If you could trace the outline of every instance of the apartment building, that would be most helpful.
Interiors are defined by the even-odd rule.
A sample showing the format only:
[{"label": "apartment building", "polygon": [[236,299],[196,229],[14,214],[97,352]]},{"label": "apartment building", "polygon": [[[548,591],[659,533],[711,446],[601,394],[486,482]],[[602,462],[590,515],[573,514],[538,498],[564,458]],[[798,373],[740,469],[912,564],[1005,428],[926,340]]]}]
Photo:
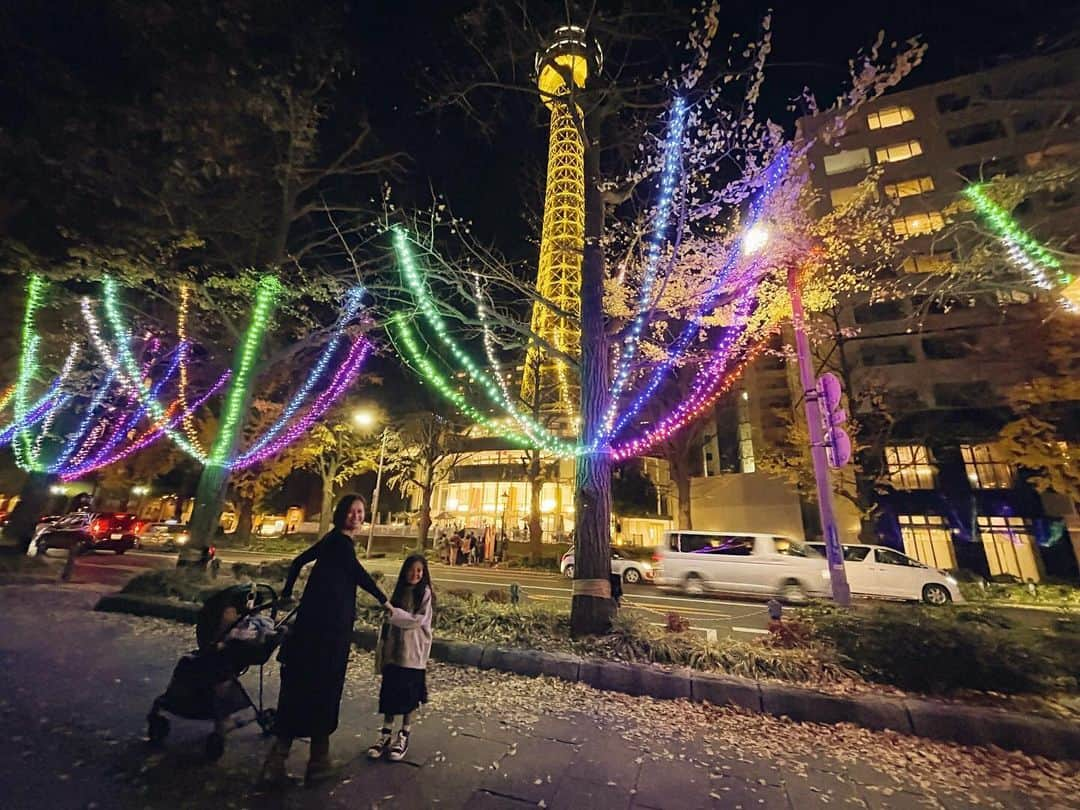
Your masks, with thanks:
[{"label": "apartment building", "polygon": [[[1024,474],[995,457],[990,441],[1009,417],[1003,392],[1025,378],[1024,354],[1038,338],[1041,322],[1054,303],[1022,283],[991,284],[961,295],[942,294],[953,287],[947,274],[980,236],[964,224],[975,216],[961,192],[967,185],[1001,175],[1014,176],[1080,157],[1077,110],[1080,105],[1080,49],[1002,64],[989,70],[890,94],[863,109],[834,143],[817,142],[811,152],[812,179],[821,196],[822,213],[848,200],[871,167],[880,166],[879,193],[895,203],[894,229],[907,238],[902,257],[881,276],[895,292],[883,299],[879,291],[846,302],[834,313],[836,339],[815,349],[848,382],[851,409],[864,425],[863,442],[869,445],[857,460],[863,493],[879,507],[874,520],[862,533],[938,567],[964,567],[987,575],[1008,574],[1036,582],[1049,575],[1076,576],[1078,539],[1075,514],[1055,514],[1026,482]],[[749,371],[743,387],[718,408],[718,431],[739,454],[737,468],[745,469],[745,441],[778,428],[764,403],[784,399],[771,382],[781,371],[770,357]],[[1072,187],[1032,195],[1013,213],[1038,239],[1076,239],[1080,197]],[[800,119],[799,131],[811,136],[823,130],[825,115]],[[748,405],[758,399],[757,415]]]}]

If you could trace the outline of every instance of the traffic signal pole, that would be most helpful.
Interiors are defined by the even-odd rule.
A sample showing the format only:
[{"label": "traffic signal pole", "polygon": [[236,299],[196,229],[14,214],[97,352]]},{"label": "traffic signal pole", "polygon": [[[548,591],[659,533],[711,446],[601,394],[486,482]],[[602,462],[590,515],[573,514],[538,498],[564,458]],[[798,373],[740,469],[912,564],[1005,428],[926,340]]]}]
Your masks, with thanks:
[{"label": "traffic signal pole", "polygon": [[847,607],[850,603],[850,589],[847,581],[842,548],[835,516],[820,397],[805,327],[805,317],[798,285],[797,271],[794,265],[788,269],[788,290],[792,307],[792,317],[799,370],[800,384],[803,392],[810,442],[810,449],[815,478],[820,519],[825,539],[827,561],[833,598],[837,604]]}]

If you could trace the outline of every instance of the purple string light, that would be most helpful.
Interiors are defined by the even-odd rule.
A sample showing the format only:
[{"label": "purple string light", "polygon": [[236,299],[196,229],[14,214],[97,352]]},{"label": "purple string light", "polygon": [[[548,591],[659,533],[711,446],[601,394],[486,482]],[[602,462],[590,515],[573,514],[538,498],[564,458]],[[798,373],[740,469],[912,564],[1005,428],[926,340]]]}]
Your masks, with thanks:
[{"label": "purple string light", "polygon": [[330,407],[337,398],[350,386],[370,352],[372,346],[366,339],[357,338],[351,345],[348,355],[338,369],[330,384],[315,400],[305,415],[298,420],[282,435],[273,442],[262,447],[255,453],[246,453],[229,465],[230,470],[243,469],[258,463],[276,454],[296,440],[312,426]]}]

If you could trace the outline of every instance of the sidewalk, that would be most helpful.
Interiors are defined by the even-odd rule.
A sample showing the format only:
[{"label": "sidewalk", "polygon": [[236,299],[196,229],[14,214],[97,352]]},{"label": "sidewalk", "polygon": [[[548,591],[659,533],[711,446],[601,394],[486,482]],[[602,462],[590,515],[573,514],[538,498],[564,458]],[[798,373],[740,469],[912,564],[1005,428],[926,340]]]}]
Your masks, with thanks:
[{"label": "sidewalk", "polygon": [[[378,725],[371,655],[354,654],[342,710],[342,726],[332,741],[335,756],[348,761],[337,782],[271,794],[257,792],[255,780],[267,744],[252,725],[229,736],[225,757],[215,766],[200,757],[206,725],[175,720],[165,751],[150,754],[142,741],[146,709],[164,687],[179,654],[192,646],[192,628],[164,621],[90,611],[100,592],[82,587],[0,586],[0,722],[1,794],[5,808],[317,808],[622,808],[808,808],[831,805],[847,808],[1070,808],[1080,790],[1078,766],[843,726],[818,726],[679,701],[662,701],[597,691],[584,685],[434,664],[428,676],[432,702],[416,726],[406,763],[369,763],[361,757]],[[307,747],[299,746],[289,766],[301,774]],[[267,667],[268,700],[273,703],[278,671]],[[245,680],[258,689],[254,671]]]}]

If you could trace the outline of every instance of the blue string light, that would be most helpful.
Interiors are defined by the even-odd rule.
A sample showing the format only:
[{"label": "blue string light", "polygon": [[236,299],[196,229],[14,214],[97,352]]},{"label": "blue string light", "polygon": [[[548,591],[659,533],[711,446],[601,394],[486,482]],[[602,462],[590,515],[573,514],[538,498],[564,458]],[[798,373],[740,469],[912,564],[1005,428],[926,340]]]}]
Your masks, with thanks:
[{"label": "blue string light", "polygon": [[302,386],[295,392],[277,419],[257,441],[237,459],[234,466],[246,466],[247,462],[273,440],[288,424],[307,399],[319,380],[322,379],[343,337],[345,328],[359,311],[365,290],[361,285],[347,291],[343,308],[335,325],[334,330],[319,359]]},{"label": "blue string light", "polygon": [[[684,328],[664,361],[655,368],[647,386],[638,394],[629,407],[620,417],[613,430],[603,437],[609,440],[625,428],[627,424],[639,414],[643,406],[659,387],[664,377],[686,350],[694,336],[698,333],[702,317],[713,308],[740,256],[742,243],[746,233],[752,228],[759,218],[766,202],[778,183],[783,179],[788,165],[789,149],[785,146],[765,171],[763,187],[751,204],[745,230],[736,240],[729,251],[727,260],[715,277],[713,282],[691,320]],[[598,441],[593,448],[600,446]]]},{"label": "blue string light", "polygon": [[111,387],[117,373],[111,370],[104,382],[96,391],[87,409],[85,416],[75,432],[70,435],[54,461],[47,470],[51,473],[58,472],[76,450],[76,448],[90,430],[95,412],[100,406]]},{"label": "blue string light", "polygon": [[681,167],[682,145],[686,108],[684,100],[677,96],[673,102],[667,139],[663,151],[663,166],[660,185],[660,193],[653,233],[649,243],[638,303],[637,312],[630,331],[624,339],[624,346],[610,388],[607,408],[596,445],[600,444],[609,436],[615,417],[618,400],[624,389],[639,345],[641,333],[652,305],[653,288],[670,219],[677,176]]}]

